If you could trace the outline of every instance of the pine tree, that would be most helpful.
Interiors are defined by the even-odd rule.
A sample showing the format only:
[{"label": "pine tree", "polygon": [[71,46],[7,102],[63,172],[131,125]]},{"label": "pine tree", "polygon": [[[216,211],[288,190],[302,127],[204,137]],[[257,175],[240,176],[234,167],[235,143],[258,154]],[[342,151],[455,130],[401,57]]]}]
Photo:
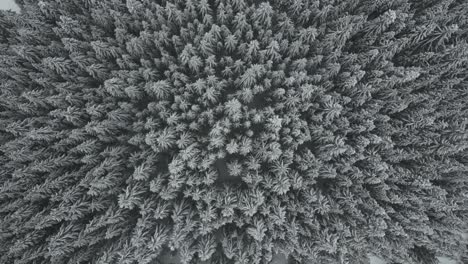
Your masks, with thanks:
[{"label": "pine tree", "polygon": [[0,11],[0,242],[0,263],[162,263],[170,259],[185,263],[274,263],[280,253],[291,263],[369,263],[368,252],[391,263],[437,263],[437,256],[447,256],[464,264],[467,258],[467,194],[468,151],[467,123],[467,4],[462,1],[369,1],[286,1],[216,0],[186,1],[108,0],[102,1],[16,0],[22,12]]}]

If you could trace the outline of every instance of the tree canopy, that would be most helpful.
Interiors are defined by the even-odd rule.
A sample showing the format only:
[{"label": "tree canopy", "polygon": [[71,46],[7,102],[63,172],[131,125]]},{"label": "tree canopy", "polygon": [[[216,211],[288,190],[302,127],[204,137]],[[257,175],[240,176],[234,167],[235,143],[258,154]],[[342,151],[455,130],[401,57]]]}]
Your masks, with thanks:
[{"label": "tree canopy", "polygon": [[183,264],[206,263],[270,263],[275,254],[287,255],[290,263],[369,263],[368,252],[380,257],[392,264],[437,263],[436,256],[447,256],[466,264],[468,258],[468,190],[468,2],[463,0],[403,0],[385,1],[363,0],[101,0],[17,0],[21,12],[0,11],[0,246],[0,263],[164,263],[164,254],[175,253]]}]

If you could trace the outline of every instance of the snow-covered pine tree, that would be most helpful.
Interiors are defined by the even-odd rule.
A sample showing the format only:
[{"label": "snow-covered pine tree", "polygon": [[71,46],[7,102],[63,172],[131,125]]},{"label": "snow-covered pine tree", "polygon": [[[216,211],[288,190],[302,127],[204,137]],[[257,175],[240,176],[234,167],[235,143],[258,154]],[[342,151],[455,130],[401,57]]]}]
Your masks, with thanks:
[{"label": "snow-covered pine tree", "polygon": [[355,0],[348,1],[258,0],[82,0],[17,0],[21,12],[0,11],[0,252],[0,263],[158,263],[177,258],[183,263],[275,263],[277,255],[287,256],[289,263],[369,263],[368,252],[392,263],[437,263],[436,256],[446,256],[465,264],[468,258],[468,130],[468,16],[468,3],[460,0],[426,1],[407,0],[387,1]]}]

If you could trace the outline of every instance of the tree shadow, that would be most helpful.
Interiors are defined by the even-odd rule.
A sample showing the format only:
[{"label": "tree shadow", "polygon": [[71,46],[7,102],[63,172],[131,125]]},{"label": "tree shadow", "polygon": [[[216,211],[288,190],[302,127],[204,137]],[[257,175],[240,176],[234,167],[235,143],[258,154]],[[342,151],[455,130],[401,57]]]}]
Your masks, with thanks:
[{"label": "tree shadow", "polygon": [[218,177],[215,183],[221,186],[225,184],[234,185],[239,185],[246,184],[242,181],[242,177],[234,176],[230,175],[227,165],[227,161],[226,158],[222,158],[215,161],[214,165],[218,173]]}]

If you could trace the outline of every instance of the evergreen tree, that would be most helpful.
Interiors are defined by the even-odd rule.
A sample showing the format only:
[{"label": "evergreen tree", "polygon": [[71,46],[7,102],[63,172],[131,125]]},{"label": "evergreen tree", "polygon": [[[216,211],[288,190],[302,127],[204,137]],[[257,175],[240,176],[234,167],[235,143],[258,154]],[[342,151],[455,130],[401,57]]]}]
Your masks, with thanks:
[{"label": "evergreen tree", "polygon": [[468,260],[468,107],[468,3],[460,0],[427,1],[405,0],[390,1],[218,0],[92,0],[74,1],[52,0],[17,0],[21,12],[0,11],[0,246],[0,263],[163,263],[175,259],[182,263],[275,263],[281,256],[290,263],[369,263],[368,253],[392,263],[437,263],[437,256],[446,256],[465,264]]}]

